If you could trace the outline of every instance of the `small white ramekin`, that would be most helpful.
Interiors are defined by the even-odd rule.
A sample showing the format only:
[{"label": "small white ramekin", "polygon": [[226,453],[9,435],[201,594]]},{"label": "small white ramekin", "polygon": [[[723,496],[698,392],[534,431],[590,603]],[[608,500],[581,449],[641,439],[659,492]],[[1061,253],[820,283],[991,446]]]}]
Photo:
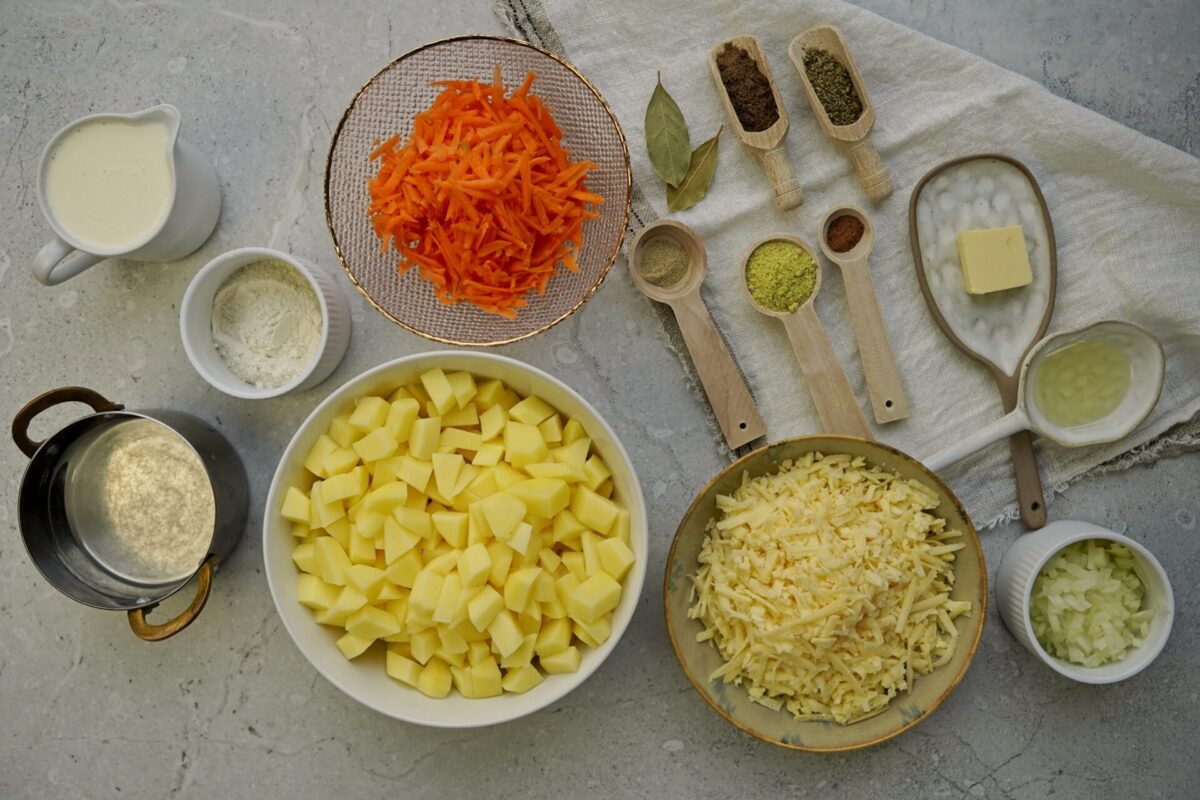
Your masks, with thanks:
[{"label": "small white ramekin", "polygon": [[[1063,520],[1052,523],[1040,530],[1024,534],[1007,551],[997,571],[996,598],[1001,618],[1014,637],[1055,671],[1070,679],[1089,684],[1107,684],[1127,679],[1146,668],[1161,652],[1170,634],[1174,615],[1173,593],[1166,572],[1152,553],[1136,541],[1088,522]],[[1144,606],[1158,611],[1151,623],[1148,635],[1143,645],[1116,662],[1099,667],[1091,668],[1075,665],[1050,655],[1036,639],[1030,619],[1030,600],[1034,582],[1044,565],[1060,550],[1073,543],[1090,539],[1115,541],[1129,548],[1134,557],[1134,569],[1145,588]]]},{"label": "small white ramekin", "polygon": [[[266,399],[314,387],[330,375],[343,358],[350,338],[351,317],[345,296],[332,277],[320,268],[294,256],[268,248],[246,247],[226,252],[206,264],[194,277],[187,288],[181,306],[180,327],[183,346],[189,360],[198,373],[212,386],[230,395],[245,399]],[[316,293],[322,314],[322,327],[320,344],[310,365],[285,384],[269,388],[259,388],[242,380],[231,371],[217,351],[212,334],[212,308],[215,295],[226,279],[241,267],[262,260],[277,260],[292,265],[310,284]]]}]

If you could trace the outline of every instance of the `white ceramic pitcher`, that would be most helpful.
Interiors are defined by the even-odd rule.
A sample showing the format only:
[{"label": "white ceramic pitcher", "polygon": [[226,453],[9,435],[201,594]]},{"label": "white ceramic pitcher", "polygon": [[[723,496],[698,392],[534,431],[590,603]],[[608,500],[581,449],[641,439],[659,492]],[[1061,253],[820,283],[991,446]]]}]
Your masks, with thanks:
[{"label": "white ceramic pitcher", "polygon": [[[161,104],[133,114],[102,113],[80,118],[61,128],[48,142],[39,161],[37,177],[39,203],[43,214],[55,234],[55,238],[41,249],[34,259],[32,270],[36,279],[47,285],[57,285],[109,258],[117,257],[144,262],[167,262],[182,258],[199,248],[210,235],[218,219],[221,201],[219,183],[213,166],[196,148],[179,137],[181,114],[173,105]],[[81,242],[61,225],[46,197],[46,174],[49,158],[64,135],[80,126],[98,119],[135,121],[156,120],[166,124],[170,188],[167,210],[156,227],[137,240],[117,247],[102,247]]]}]

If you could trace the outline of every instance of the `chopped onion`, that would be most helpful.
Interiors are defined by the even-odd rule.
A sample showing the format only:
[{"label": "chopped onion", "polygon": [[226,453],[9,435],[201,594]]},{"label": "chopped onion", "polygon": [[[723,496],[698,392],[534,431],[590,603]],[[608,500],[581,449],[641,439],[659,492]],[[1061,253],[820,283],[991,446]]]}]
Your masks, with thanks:
[{"label": "chopped onion", "polygon": [[1141,646],[1147,636],[1155,611],[1143,608],[1144,587],[1133,567],[1133,556],[1129,549],[1116,542],[1094,539],[1077,542],[1061,550],[1046,563],[1035,580],[1030,605],[1031,624],[1039,642],[1051,655],[1074,664],[1091,668],[1121,660],[1130,650]]}]

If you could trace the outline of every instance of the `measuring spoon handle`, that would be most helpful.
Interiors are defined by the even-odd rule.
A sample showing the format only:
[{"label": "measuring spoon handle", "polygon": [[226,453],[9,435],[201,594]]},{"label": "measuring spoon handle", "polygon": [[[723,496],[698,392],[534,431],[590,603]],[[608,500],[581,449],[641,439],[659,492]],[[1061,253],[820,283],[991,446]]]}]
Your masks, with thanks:
[{"label": "measuring spoon handle", "polygon": [[841,262],[853,330],[855,334],[872,407],[876,421],[883,424],[908,417],[908,403],[877,299],[866,257]]},{"label": "measuring spoon handle", "polygon": [[798,362],[826,433],[854,436],[869,440],[873,437],[853,392],[812,305],[808,302],[793,313],[782,318]]},{"label": "measuring spoon handle", "polygon": [[736,448],[766,434],[766,427],[758,411],[754,400],[715,325],[698,290],[685,295],[671,303],[685,343],[716,418],[730,448]]}]

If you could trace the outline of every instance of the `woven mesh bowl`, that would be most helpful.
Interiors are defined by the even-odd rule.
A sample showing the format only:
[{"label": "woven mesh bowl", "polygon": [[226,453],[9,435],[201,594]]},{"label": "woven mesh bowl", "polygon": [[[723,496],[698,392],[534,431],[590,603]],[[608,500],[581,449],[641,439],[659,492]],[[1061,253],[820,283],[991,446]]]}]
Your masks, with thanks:
[{"label": "woven mesh bowl", "polygon": [[[497,345],[534,335],[552,326],[580,307],[596,291],[616,258],[626,230],[629,212],[631,176],[624,136],[614,114],[597,90],[570,64],[530,44],[516,40],[471,35],[432,43],[401,56],[378,73],[360,90],[341,119],[330,148],[326,172],[325,195],[327,221],[340,260],[352,282],[374,307],[407,330],[437,341],[462,345]],[[490,79],[495,65],[499,65],[506,86],[519,85],[530,70],[538,75],[531,90],[545,102],[563,132],[563,144],[575,159],[586,159],[599,165],[586,178],[587,189],[604,197],[599,218],[583,223],[584,243],[578,258],[579,271],[573,273],[560,266],[541,297],[531,292],[513,321],[483,311],[468,303],[445,306],[436,299],[432,286],[413,269],[399,275],[395,250],[382,252],[367,215],[369,200],[367,181],[376,171],[368,156],[376,143],[396,133],[407,138],[415,116],[433,102],[440,90],[431,82],[450,79]]]}]

